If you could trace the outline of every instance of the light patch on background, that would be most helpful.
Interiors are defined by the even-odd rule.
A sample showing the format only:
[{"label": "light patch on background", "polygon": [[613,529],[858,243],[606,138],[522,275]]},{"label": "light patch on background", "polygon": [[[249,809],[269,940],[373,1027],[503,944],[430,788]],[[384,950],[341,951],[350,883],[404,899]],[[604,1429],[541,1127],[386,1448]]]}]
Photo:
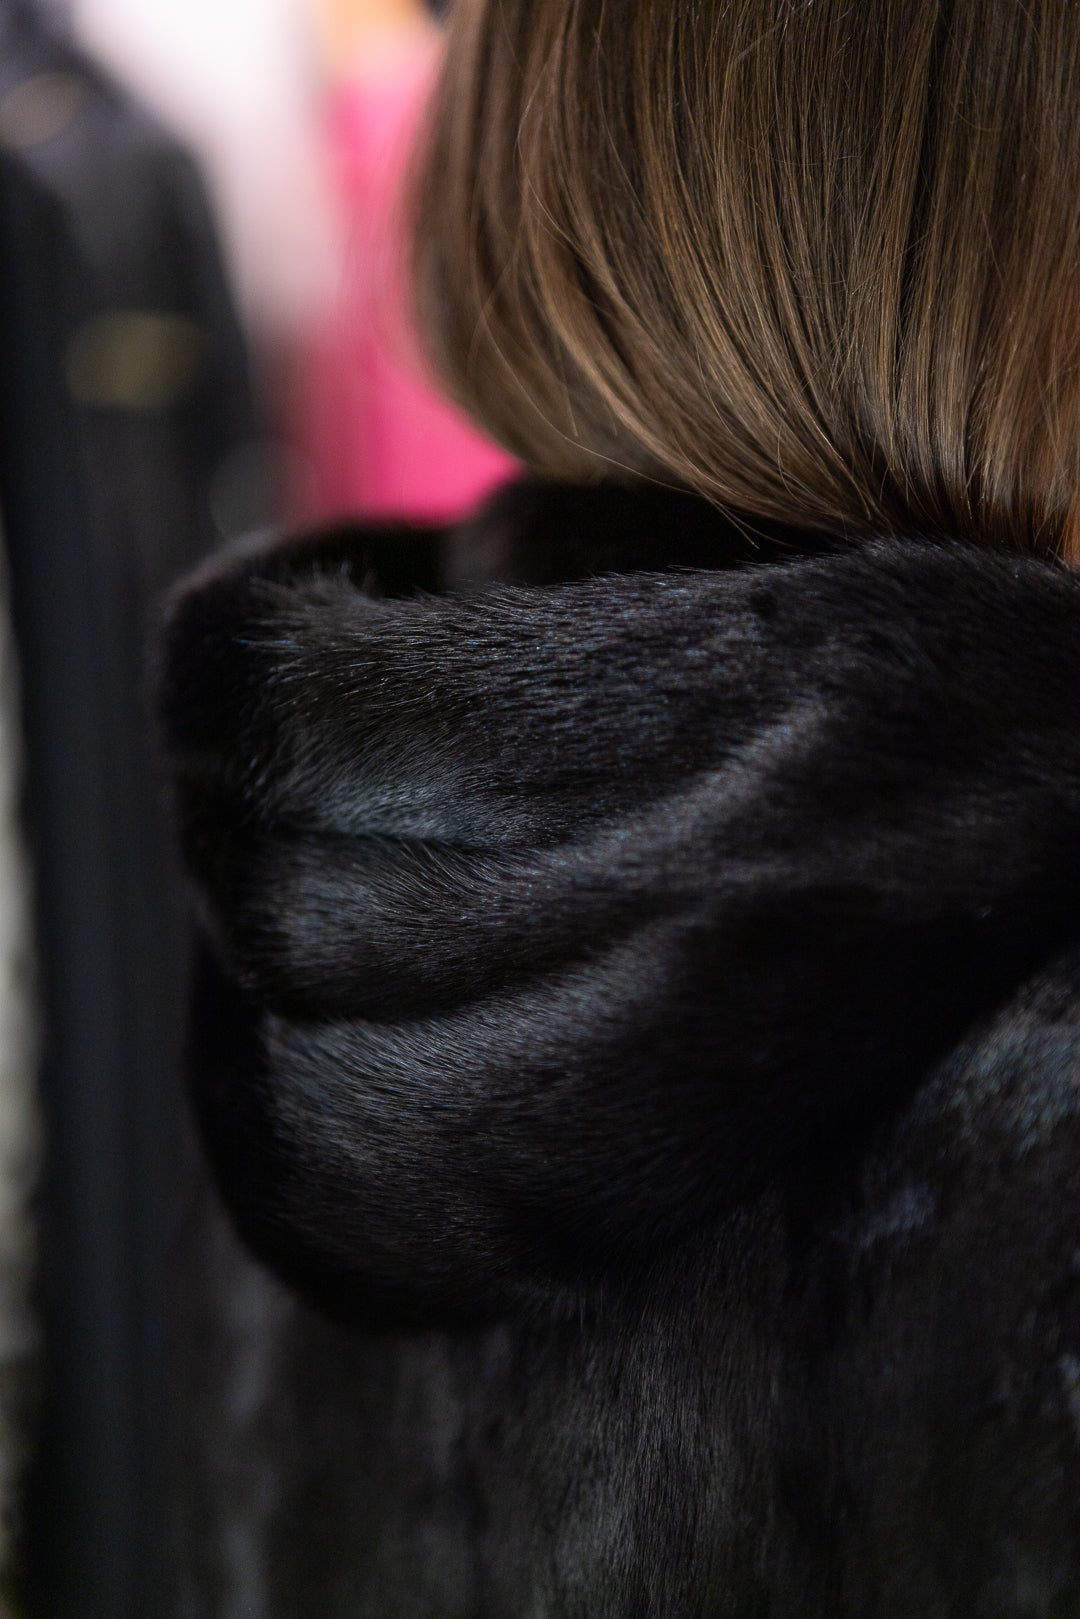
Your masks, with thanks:
[{"label": "light patch on background", "polygon": [[73,0],[71,15],[75,38],[197,152],[215,197],[242,310],[255,331],[265,339],[287,334],[331,293],[334,262],[331,218],[316,143],[319,86],[308,9],[302,0]]},{"label": "light patch on background", "polygon": [[0,101],[0,143],[17,150],[31,150],[62,133],[80,110],[86,94],[86,81],[77,74],[65,72],[45,72],[20,81]]},{"label": "light patch on background", "polygon": [[191,319],[173,314],[139,310],[114,310],[91,319],[76,330],[68,346],[65,367],[68,390],[74,401],[85,406],[143,412],[164,410],[179,403],[195,384],[202,368],[206,345],[202,328]]},{"label": "light patch on background", "polygon": [[40,1120],[35,1099],[39,1042],[36,1004],[31,876],[22,826],[22,747],[19,723],[19,680],[13,634],[8,614],[8,580],[0,533],[0,1572],[7,1574],[11,1561],[18,1514],[20,1473],[27,1458],[39,1338],[33,1304],[36,1234],[32,1208],[40,1146]]}]

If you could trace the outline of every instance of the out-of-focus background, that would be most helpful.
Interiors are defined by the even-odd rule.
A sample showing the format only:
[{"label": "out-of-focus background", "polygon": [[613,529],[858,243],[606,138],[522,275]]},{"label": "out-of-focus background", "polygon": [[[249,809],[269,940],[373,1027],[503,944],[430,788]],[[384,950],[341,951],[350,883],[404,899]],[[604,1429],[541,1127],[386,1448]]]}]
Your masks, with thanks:
[{"label": "out-of-focus background", "polygon": [[[433,518],[456,515],[505,474],[506,462],[460,426],[429,390],[403,307],[406,247],[400,207],[439,55],[445,0],[160,0],[65,0],[69,34],[183,142],[197,161],[208,189],[228,280],[249,345],[263,427],[270,439],[263,462],[254,450],[217,492],[226,526],[246,517],[244,493],[256,517],[269,498],[291,516],[319,518],[345,511]],[[271,486],[259,488],[261,470]]]},{"label": "out-of-focus background", "polygon": [[406,188],[442,46],[440,8],[420,0],[0,0],[0,1619],[345,1619],[353,1606],[348,1547],[364,1529],[372,1473],[364,1454],[364,1413],[376,1396],[367,1353],[308,1316],[244,1257],[219,1213],[186,1122],[180,1080],[190,925],[168,831],[147,716],[146,643],[161,594],[179,573],[239,533],[271,523],[304,524],[346,516],[449,521],[514,471],[436,394],[410,328]]}]

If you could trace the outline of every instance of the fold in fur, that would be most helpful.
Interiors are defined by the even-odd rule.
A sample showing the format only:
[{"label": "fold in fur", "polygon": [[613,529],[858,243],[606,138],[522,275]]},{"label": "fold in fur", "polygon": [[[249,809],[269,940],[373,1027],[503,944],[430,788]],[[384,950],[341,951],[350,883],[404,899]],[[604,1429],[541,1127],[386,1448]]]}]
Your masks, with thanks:
[{"label": "fold in fur", "polygon": [[[247,549],[221,560],[175,596],[164,629],[160,704],[182,835],[209,933],[192,1083],[222,1189],[254,1251],[334,1316],[380,1327],[570,1322],[614,1310],[628,1355],[642,1348],[627,1321],[659,1312],[693,1389],[707,1364],[678,1295],[765,1339],[742,1367],[752,1418],[743,1467],[757,1433],[775,1469],[747,1509],[759,1535],[789,1514],[766,1571],[733,1551],[723,1601],[689,1579],[660,1613],[1065,1614],[1055,1606],[1019,1607],[1022,1562],[1047,1601],[1080,1600],[1079,1421],[1059,1367],[1074,1364],[1080,1242],[1075,1229],[1080,1103],[1071,948],[1080,944],[1080,580],[1044,563],[892,538],[845,549],[776,532],[755,540],[688,497],[521,487],[459,533],[358,530]],[[956,1536],[986,1559],[1019,1511],[1030,1542],[1002,1574],[952,1572],[952,1606],[883,1606],[882,1589],[922,1589],[925,1467],[900,1457],[937,1420],[966,1356],[987,1385],[953,1450],[1007,1478],[987,1507],[950,1498]],[[991,1410],[984,1351],[1004,1333],[1011,1439]],[[856,1533],[814,1513],[856,1487],[870,1493]],[[1027,1377],[1049,1377],[1034,1437],[1009,1402]],[[1025,1309],[1051,1325],[1029,1361],[1014,1334]],[[890,1513],[904,1523],[898,1568],[885,1570]],[[535,1611],[622,1615],[597,1588],[590,1604]],[[956,1606],[997,1579],[1007,1605]],[[962,1315],[942,1326],[948,1288]]]}]

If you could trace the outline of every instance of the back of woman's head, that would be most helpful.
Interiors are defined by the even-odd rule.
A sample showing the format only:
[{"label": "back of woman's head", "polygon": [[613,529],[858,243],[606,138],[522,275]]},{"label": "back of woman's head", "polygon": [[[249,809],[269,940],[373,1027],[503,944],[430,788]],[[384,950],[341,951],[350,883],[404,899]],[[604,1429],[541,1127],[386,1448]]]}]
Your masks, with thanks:
[{"label": "back of woman's head", "polygon": [[435,360],[454,393],[495,436],[535,467],[564,476],[625,470],[689,486],[742,513],[846,533],[899,528],[1042,551],[1069,550],[1080,478],[1080,11],[1074,0],[489,0],[458,0],[421,198],[417,272],[421,311]]}]

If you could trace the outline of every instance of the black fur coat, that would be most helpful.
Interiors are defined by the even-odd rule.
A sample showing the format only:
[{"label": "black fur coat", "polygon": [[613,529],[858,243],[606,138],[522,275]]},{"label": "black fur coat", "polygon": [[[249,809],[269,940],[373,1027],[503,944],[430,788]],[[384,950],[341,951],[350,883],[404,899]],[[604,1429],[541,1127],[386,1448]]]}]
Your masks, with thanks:
[{"label": "black fur coat", "polygon": [[233,551],[172,601],[163,638],[160,706],[182,837],[208,935],[191,1056],[195,1106],[219,1184],[251,1249],[333,1321],[337,1356],[365,1369],[349,1402],[313,1383],[303,1394],[312,1432],[338,1426],[356,1451],[355,1519],[342,1517],[332,1470],[310,1469],[306,1514],[281,1509],[278,1534],[293,1545],[270,1607],[304,1619],[1080,1619],[1080,578],[1042,562],[896,538],[834,549],[780,533],[753,540],[687,496],[522,485],[458,532],[353,530]]}]

